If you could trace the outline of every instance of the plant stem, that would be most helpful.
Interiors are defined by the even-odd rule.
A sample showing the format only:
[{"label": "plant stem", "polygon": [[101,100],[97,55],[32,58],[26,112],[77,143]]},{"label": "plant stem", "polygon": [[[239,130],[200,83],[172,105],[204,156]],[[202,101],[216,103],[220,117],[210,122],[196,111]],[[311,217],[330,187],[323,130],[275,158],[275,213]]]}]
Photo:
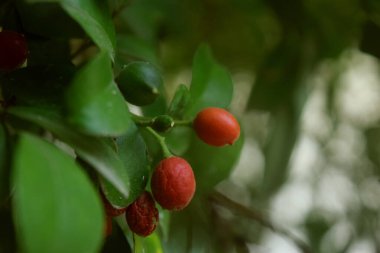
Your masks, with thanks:
[{"label": "plant stem", "polygon": [[191,120],[174,120],[174,126],[183,126],[192,127],[193,123],[193,121]]},{"label": "plant stem", "polygon": [[311,248],[307,244],[297,237],[290,232],[276,226],[269,220],[259,211],[245,206],[239,203],[232,200],[219,192],[215,191],[210,195],[210,199],[217,204],[223,206],[238,215],[255,220],[256,221],[263,226],[268,228],[275,232],[284,236],[291,240],[301,249],[303,253],[312,253]]},{"label": "plant stem", "polygon": [[144,127],[148,127],[151,126],[152,122],[152,118],[148,117],[141,116],[131,113],[131,117],[133,121],[134,121],[136,125]]},{"label": "plant stem", "polygon": [[168,148],[165,142],[165,138],[157,133],[157,132],[150,127],[146,127],[146,130],[154,136],[157,141],[158,142],[160,146],[164,157],[167,158],[172,156],[172,154]]},{"label": "plant stem", "polygon": [[[141,116],[131,113],[132,120],[136,123],[136,125],[144,127],[150,127],[153,123],[153,119],[155,118]],[[174,120],[174,127],[177,126],[183,126],[192,127],[192,120]]]}]

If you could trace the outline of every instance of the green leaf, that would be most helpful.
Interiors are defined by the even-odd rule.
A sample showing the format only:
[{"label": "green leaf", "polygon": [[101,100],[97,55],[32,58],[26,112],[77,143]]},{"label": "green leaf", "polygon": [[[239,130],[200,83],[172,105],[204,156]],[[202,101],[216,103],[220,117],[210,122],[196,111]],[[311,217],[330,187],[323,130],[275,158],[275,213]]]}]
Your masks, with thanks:
[{"label": "green leaf", "polygon": [[115,219],[120,228],[123,232],[125,237],[129,243],[132,248],[134,253],[163,253],[163,251],[160,239],[156,231],[147,237],[141,237],[132,233],[128,226],[128,225],[125,218],[121,217],[116,217]]},{"label": "green leaf", "polygon": [[45,110],[45,111],[36,108],[12,107],[7,111],[9,114],[38,125],[48,130],[58,137],[58,138],[72,147],[80,157],[94,168],[117,189],[120,194],[117,196],[115,195],[107,196],[108,200],[113,204],[120,206],[126,206],[128,202],[130,183],[128,174],[124,167],[122,162],[115,152],[113,147],[108,144],[108,142],[101,138],[97,138],[81,134],[73,130],[60,118],[56,115]]},{"label": "green leaf", "polygon": [[13,208],[19,241],[23,247],[23,252],[33,253],[88,252],[97,252],[101,245],[103,234],[103,216],[102,207],[97,192],[82,170],[71,157],[52,145],[34,136],[27,134],[22,134],[15,154],[14,161],[13,184],[15,188],[15,193],[13,201]]},{"label": "green leaf", "polygon": [[248,109],[253,109],[266,110],[270,111],[282,106],[284,103],[288,103],[293,97],[298,84],[300,83],[300,76],[306,64],[301,64],[301,54],[297,36],[290,34],[277,46],[265,60],[258,72],[258,75],[250,95],[248,105]]},{"label": "green leaf", "polygon": [[160,239],[157,234],[158,233],[154,233],[149,236],[144,238],[135,235],[134,240],[134,253],[163,253],[163,249],[162,248]]},{"label": "green leaf", "polygon": [[243,145],[243,135],[241,135],[237,141],[233,145],[216,148],[206,144],[197,138],[193,132],[192,141],[188,150],[184,155],[192,167],[196,177],[197,185],[197,192],[210,191],[220,182],[229,176],[240,155]]},{"label": "green leaf", "polygon": [[[158,115],[162,115],[165,114],[167,106],[166,103],[166,99],[161,95],[155,100],[155,102],[149,105],[144,106],[141,108],[145,116],[153,117]],[[161,89],[160,90],[160,94],[163,94],[165,92],[163,88]]]},{"label": "green leaf", "polygon": [[106,53],[102,52],[93,59],[81,69],[76,74],[66,95],[68,108],[68,120],[80,130],[89,134],[107,136],[118,136],[124,134],[131,123],[128,108],[123,97],[113,80],[111,63]]},{"label": "green leaf", "polygon": [[152,233],[152,234],[147,237],[141,237],[135,234],[130,230],[125,218],[120,216],[115,218],[116,221],[118,225],[124,234],[124,235],[132,249],[134,253],[163,253],[163,251],[160,238],[158,235],[157,231]]},{"label": "green leaf", "polygon": [[180,156],[186,152],[189,148],[191,144],[193,136],[193,130],[192,128],[184,127],[174,127],[174,128],[170,130],[166,135],[165,133],[165,140],[169,148],[173,154]]},{"label": "green leaf", "polygon": [[282,185],[287,180],[289,169],[288,163],[298,136],[298,116],[295,111],[291,109],[291,104],[278,109],[275,113],[273,118],[274,120],[273,128],[269,131],[269,140],[264,150],[265,158],[265,168],[263,182],[262,186],[263,194],[267,194],[269,196],[275,193]]},{"label": "green leaf", "polygon": [[181,84],[177,89],[173,98],[167,111],[168,115],[172,116],[174,118],[178,119],[182,119],[183,115],[184,112],[187,106],[190,101],[190,94],[188,89],[185,85]]},{"label": "green leaf", "polygon": [[122,20],[122,25],[129,27],[133,34],[137,34],[139,37],[149,41],[156,41],[157,37],[156,37],[162,23],[161,21],[164,14],[162,10],[163,2],[159,1],[144,0],[140,0],[134,2],[127,7],[121,14],[118,18]]},{"label": "green leaf", "polygon": [[192,98],[187,111],[187,115],[194,116],[197,112],[206,107],[221,107],[223,108],[228,107],[231,101],[233,93],[233,85],[231,77],[227,70],[216,62],[211,53],[209,47],[202,45],[197,51],[194,58],[192,70],[192,79],[190,89],[191,98]]},{"label": "green leaf", "polygon": [[181,212],[172,212],[170,226],[169,239],[163,242],[165,252],[190,253],[224,252],[219,250],[215,244],[215,227],[212,227],[210,222],[213,218],[210,216],[211,212],[210,208],[206,201],[196,198],[194,198],[189,206]]},{"label": "green leaf", "polygon": [[61,5],[68,14],[81,25],[81,26],[91,38],[101,49],[106,51],[113,60],[113,56],[114,58],[116,40],[115,36],[115,32],[111,16],[108,10],[107,2],[102,0],[61,0]]},{"label": "green leaf", "polygon": [[[149,174],[149,165],[147,156],[147,152],[145,143],[140,134],[136,126],[133,123],[128,129],[126,134],[116,139],[116,143],[118,155],[123,163],[127,174],[130,180],[130,185],[129,202],[131,202],[137,198],[145,188],[148,180]],[[114,190],[114,188],[108,181],[103,181],[102,186],[105,194],[108,197],[118,198],[120,194]]]},{"label": "green leaf", "polygon": [[128,60],[136,59],[143,60],[153,63],[155,65],[157,65],[158,61],[157,55],[154,46],[146,41],[141,39],[138,37],[131,35],[121,34],[117,36],[117,57],[119,57],[119,61],[124,63]]}]

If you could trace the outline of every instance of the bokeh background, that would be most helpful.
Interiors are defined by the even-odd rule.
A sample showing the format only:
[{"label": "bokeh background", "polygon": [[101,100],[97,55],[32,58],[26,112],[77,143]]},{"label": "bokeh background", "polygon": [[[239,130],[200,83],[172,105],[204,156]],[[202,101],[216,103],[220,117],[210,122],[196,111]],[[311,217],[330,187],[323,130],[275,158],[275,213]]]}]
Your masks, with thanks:
[{"label": "bokeh background", "polygon": [[[214,232],[226,241],[234,241],[230,252],[293,253],[297,252],[356,253],[371,253],[380,252],[380,180],[379,176],[380,162],[379,129],[380,111],[380,2],[376,0],[234,0],[172,1],[139,0],[131,2],[119,20],[122,27],[134,33],[133,37],[125,38],[131,50],[141,50],[150,61],[155,61],[163,68],[169,98],[179,83],[189,84],[191,80],[191,60],[199,43],[208,43],[216,59],[231,72],[234,83],[234,99],[230,109],[241,121],[244,131],[245,141],[240,158],[230,176],[217,186],[218,191],[228,196],[237,203],[263,214],[257,218],[253,213],[235,212],[224,207],[216,208],[219,220]],[[303,248],[302,241],[309,245],[309,249]]]}]

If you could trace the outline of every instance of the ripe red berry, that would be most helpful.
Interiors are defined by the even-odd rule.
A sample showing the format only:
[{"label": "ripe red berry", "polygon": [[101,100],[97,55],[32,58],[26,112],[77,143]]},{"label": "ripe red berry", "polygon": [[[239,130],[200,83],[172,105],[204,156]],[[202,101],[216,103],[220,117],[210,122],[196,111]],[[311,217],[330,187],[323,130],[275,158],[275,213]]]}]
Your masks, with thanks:
[{"label": "ripe red berry", "polygon": [[131,230],[136,234],[144,237],[150,235],[155,229],[158,223],[159,217],[157,208],[155,207],[155,203],[152,197],[149,192],[145,192],[141,195],[131,204],[127,207],[126,214],[126,220]]},{"label": "ripe red berry", "polygon": [[0,69],[9,71],[14,69],[18,67],[24,63],[27,57],[28,53],[27,43],[25,38],[22,34],[12,31],[8,31],[4,30],[0,32]]},{"label": "ripe red berry", "polygon": [[118,216],[122,214],[126,211],[126,207],[122,208],[117,208],[112,205],[106,198],[104,195],[104,194],[101,190],[101,195],[104,208],[107,216],[114,217]]},{"label": "ripe red berry", "polygon": [[240,125],[232,114],[225,110],[220,108],[210,107],[205,109],[204,109],[198,113],[193,123],[193,126],[198,137],[206,143],[213,146],[223,146],[227,144],[232,145],[238,138],[240,134]]},{"label": "ripe red berry", "polygon": [[182,158],[173,156],[160,161],[152,175],[151,182],[151,187],[154,198],[163,208],[170,210],[180,210],[186,207],[190,202],[195,192],[196,184],[193,171],[190,165]]}]

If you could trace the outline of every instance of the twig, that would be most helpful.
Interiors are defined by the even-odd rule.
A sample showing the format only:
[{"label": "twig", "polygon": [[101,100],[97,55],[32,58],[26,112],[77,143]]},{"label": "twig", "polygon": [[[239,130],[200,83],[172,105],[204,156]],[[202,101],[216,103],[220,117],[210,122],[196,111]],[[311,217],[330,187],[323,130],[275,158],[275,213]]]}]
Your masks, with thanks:
[{"label": "twig", "polygon": [[284,236],[291,240],[301,249],[303,253],[312,253],[312,249],[303,241],[294,235],[290,232],[284,229],[280,228],[276,226],[269,220],[259,211],[252,208],[249,208],[239,203],[232,200],[219,192],[215,191],[210,195],[210,199],[217,204],[222,206],[230,210],[236,214],[256,221],[261,225],[270,229],[274,232]]}]

